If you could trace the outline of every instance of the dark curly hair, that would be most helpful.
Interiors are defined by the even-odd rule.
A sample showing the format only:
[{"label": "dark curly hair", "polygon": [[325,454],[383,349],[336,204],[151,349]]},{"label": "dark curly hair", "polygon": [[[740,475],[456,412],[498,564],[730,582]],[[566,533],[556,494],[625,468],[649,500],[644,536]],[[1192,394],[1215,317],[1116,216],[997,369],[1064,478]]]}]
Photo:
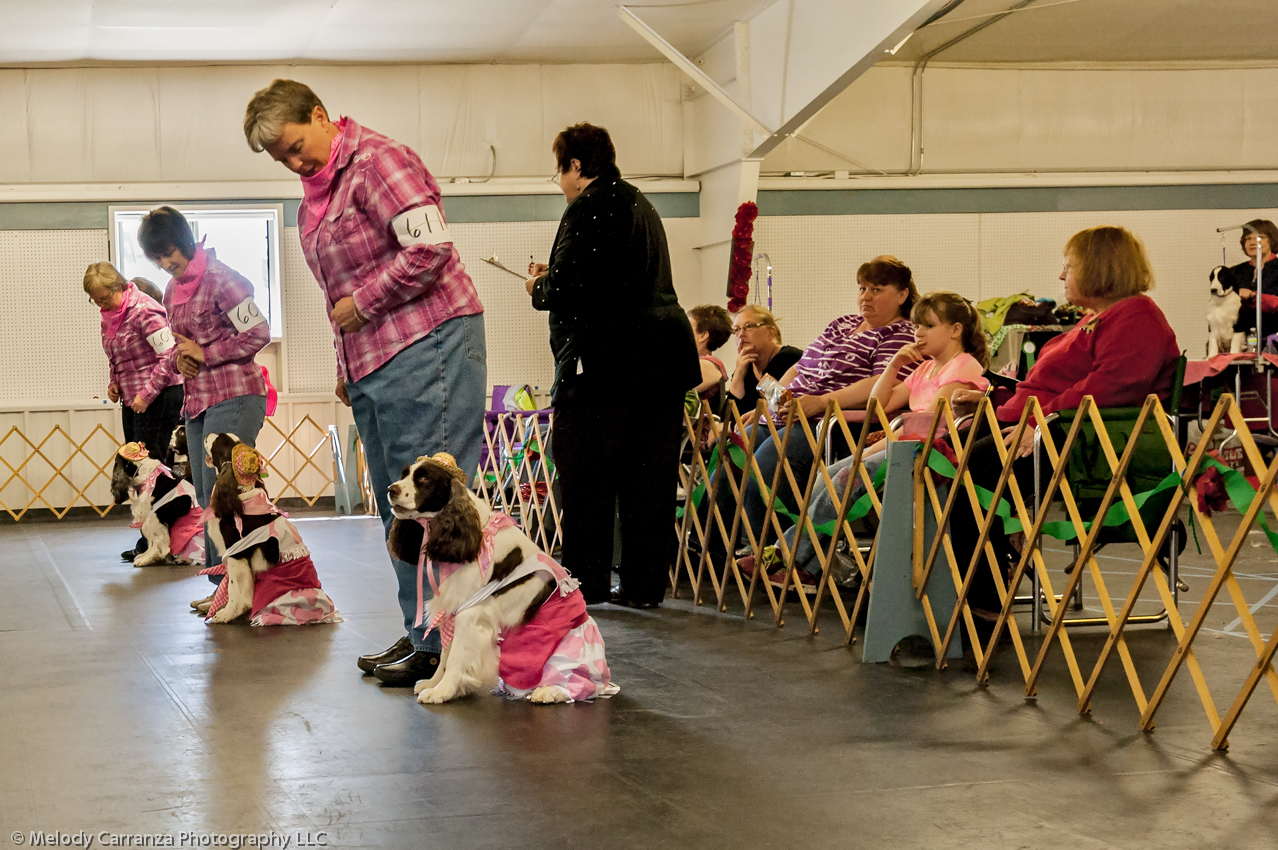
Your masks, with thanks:
[{"label": "dark curly hair", "polygon": [[700,305],[690,309],[688,312],[694,323],[698,332],[704,332],[708,334],[707,349],[712,352],[723,346],[731,337],[733,327],[731,317],[725,308],[715,305]]},{"label": "dark curly hair", "polygon": [[571,162],[575,159],[579,161],[581,176],[585,178],[606,177],[618,177],[620,173],[615,163],[616,153],[608,131],[604,128],[583,122],[564,129],[555,137],[552,147],[560,173],[571,170]]}]

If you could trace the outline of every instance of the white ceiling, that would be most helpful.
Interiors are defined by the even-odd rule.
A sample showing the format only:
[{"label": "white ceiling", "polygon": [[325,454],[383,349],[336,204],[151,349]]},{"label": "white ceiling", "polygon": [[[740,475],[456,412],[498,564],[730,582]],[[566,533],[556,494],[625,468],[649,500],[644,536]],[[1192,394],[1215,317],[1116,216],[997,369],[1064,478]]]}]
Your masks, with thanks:
[{"label": "white ceiling", "polygon": [[[1278,60],[1278,3],[1273,0],[1037,0],[1024,9],[1012,13],[934,57],[937,62],[978,63],[1079,62],[1233,62]],[[895,56],[895,60],[913,61],[987,20],[991,15],[1018,6],[1017,0],[965,0],[942,18],[917,32]]]},{"label": "white ceiling", "polygon": [[[179,62],[598,63],[663,61],[661,56],[616,17],[616,0],[0,0],[0,65]],[[1278,61],[1277,0],[1037,0],[1027,10],[1014,13],[936,57],[934,61],[966,63],[1228,61]],[[684,53],[694,56],[731,30],[732,25],[776,0],[638,0],[631,8]],[[1018,0],[964,0],[942,19],[913,36],[892,61],[912,61]]]},{"label": "white ceiling", "polygon": [[[617,17],[615,0],[0,0],[0,65],[101,62],[404,62],[423,63],[622,63],[662,61],[662,56]],[[716,0],[691,5],[685,0],[668,9],[637,6],[635,11],[685,53],[698,53],[731,29],[733,23],[770,4],[771,0]],[[640,0],[640,4],[666,4],[672,0]]]}]

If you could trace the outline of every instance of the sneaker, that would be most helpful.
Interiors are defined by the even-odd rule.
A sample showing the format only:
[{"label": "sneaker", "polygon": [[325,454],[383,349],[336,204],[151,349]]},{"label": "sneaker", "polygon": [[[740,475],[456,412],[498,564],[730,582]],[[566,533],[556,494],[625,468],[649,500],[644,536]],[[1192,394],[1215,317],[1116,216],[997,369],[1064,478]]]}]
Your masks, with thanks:
[{"label": "sneaker", "polygon": [[[816,578],[801,570],[795,570],[795,579],[806,587],[816,588]],[[768,577],[771,582],[778,585],[782,583],[785,577],[785,569],[778,569],[771,573]]]}]

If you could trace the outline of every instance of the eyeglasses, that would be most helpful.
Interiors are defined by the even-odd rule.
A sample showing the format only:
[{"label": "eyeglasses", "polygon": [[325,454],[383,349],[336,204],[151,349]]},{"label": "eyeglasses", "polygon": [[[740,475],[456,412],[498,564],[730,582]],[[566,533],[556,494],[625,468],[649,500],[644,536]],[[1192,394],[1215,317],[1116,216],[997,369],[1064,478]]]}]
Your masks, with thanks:
[{"label": "eyeglasses", "polygon": [[740,334],[745,331],[765,327],[767,327],[767,323],[763,322],[757,322],[755,323],[748,323],[732,329],[731,333],[735,336]]},{"label": "eyeglasses", "polygon": [[548,182],[554,183],[558,184],[561,173],[558,169],[549,178]]}]

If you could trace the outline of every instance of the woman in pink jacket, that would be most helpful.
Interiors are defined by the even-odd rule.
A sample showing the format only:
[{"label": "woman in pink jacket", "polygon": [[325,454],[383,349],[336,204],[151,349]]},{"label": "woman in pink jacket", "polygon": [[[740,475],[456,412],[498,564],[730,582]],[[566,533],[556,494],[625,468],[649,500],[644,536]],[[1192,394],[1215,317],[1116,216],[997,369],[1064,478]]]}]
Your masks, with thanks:
[{"label": "woman in pink jacket", "polygon": [[[231,432],[252,447],[266,417],[266,386],[262,370],[253,358],[270,340],[269,324],[253,300],[253,286],[247,279],[218,260],[214,251],[196,244],[190,226],[179,210],[164,206],[151,211],[139,225],[138,243],[149,260],[173,276],[163,297],[176,344],[168,355],[168,363],[185,377],[185,419],[193,483],[201,506],[206,508],[217,472],[205,464],[204,436],[208,434]],[[206,565],[218,563],[210,541],[206,550]],[[198,610],[207,610],[211,595],[191,603]]]},{"label": "woman in pink jacket", "polygon": [[183,394],[182,377],[172,372],[166,356],[175,344],[163,306],[150,298],[128,281],[108,262],[98,262],[89,266],[84,276],[83,287],[91,302],[100,309],[102,343],[109,369],[108,399],[122,402],[122,423],[125,442],[144,443],[153,457],[163,457],[171,436],[182,416]]}]

